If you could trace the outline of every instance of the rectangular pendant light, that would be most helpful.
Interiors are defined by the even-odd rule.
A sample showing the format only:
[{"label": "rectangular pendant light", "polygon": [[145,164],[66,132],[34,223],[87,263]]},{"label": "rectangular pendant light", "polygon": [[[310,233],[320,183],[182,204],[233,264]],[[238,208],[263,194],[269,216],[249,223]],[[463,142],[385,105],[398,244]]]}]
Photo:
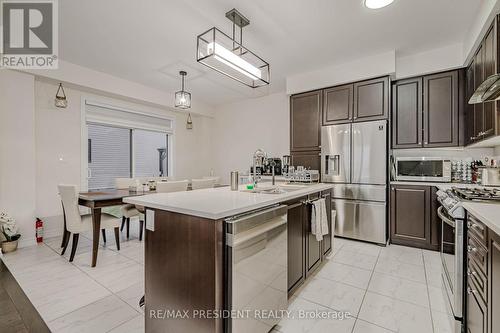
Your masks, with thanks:
[{"label": "rectangular pendant light", "polygon": [[197,37],[197,61],[205,65],[250,87],[255,88],[269,84],[270,80],[270,69],[269,64],[249,50],[244,47],[238,42],[214,27]]}]

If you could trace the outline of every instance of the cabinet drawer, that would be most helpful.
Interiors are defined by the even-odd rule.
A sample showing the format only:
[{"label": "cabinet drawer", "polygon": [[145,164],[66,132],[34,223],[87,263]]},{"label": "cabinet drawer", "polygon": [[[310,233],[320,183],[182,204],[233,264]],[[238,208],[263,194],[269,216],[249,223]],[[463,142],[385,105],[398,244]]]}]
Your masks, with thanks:
[{"label": "cabinet drawer", "polygon": [[469,279],[474,281],[476,291],[481,295],[486,304],[487,302],[487,291],[488,281],[486,276],[479,268],[477,264],[474,260],[468,260],[467,275]]},{"label": "cabinet drawer", "polygon": [[472,234],[482,245],[486,247],[487,245],[487,227],[481,222],[478,219],[471,215],[468,215],[467,225],[468,229],[468,233]]},{"label": "cabinet drawer", "polygon": [[474,261],[479,269],[486,275],[488,274],[487,267],[488,258],[487,251],[472,235],[468,235],[467,239],[467,247],[468,259]]}]

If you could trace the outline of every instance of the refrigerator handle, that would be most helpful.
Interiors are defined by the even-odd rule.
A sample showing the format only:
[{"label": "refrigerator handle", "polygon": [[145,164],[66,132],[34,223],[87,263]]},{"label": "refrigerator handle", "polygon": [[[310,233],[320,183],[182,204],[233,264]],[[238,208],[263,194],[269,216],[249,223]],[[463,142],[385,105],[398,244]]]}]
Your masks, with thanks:
[{"label": "refrigerator handle", "polygon": [[338,176],[340,175],[340,155],[326,155],[325,158],[325,167],[326,173],[327,175]]}]

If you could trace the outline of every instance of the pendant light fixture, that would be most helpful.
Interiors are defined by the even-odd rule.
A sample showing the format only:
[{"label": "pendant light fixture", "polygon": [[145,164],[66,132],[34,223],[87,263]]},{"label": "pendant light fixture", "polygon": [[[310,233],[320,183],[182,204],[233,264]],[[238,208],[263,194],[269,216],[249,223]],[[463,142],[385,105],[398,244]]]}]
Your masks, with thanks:
[{"label": "pendant light fixture", "polygon": [[186,124],[186,128],[189,130],[193,129],[193,124],[192,119],[190,114],[189,112]]},{"label": "pendant light fixture", "polygon": [[186,71],[180,71],[179,73],[181,76],[181,90],[176,92],[175,95],[175,107],[183,109],[187,109],[191,107],[191,95],[190,93],[185,91],[184,88],[184,80],[187,73]]},{"label": "pendant light fixture", "polygon": [[67,108],[68,104],[68,102],[62,83],[59,83],[59,85],[58,89],[56,93],[55,100],[55,106],[59,108]]},{"label": "pendant light fixture", "polygon": [[[197,61],[202,64],[212,69],[244,84],[250,87],[255,88],[270,84],[270,67],[268,63],[247,48],[243,46],[242,29],[251,22],[235,9],[226,13],[226,18],[233,22],[232,27],[232,38],[215,27],[208,30],[197,37]],[[239,27],[239,42],[236,37],[237,27]]]}]

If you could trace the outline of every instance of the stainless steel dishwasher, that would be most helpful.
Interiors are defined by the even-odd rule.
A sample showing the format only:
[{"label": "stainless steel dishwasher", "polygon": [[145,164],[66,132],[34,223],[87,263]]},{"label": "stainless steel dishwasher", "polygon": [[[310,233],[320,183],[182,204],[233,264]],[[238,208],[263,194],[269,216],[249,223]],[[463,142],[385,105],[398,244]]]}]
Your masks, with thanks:
[{"label": "stainless steel dishwasher", "polygon": [[225,309],[232,311],[232,318],[228,318],[225,323],[226,328],[225,332],[232,333],[242,333],[246,332],[259,333],[269,332],[281,319],[274,316],[268,316],[269,313],[278,314],[287,309],[287,205],[278,205],[225,220],[226,240],[225,260],[227,268],[225,272],[226,278]]}]

